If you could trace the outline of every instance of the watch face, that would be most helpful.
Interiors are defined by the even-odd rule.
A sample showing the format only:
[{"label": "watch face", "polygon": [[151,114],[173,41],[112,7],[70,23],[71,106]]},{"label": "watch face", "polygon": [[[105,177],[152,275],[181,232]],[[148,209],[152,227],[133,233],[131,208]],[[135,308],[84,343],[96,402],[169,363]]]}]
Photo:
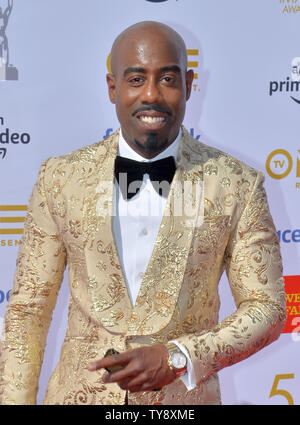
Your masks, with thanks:
[{"label": "watch face", "polygon": [[172,357],[172,364],[175,369],[181,369],[185,367],[186,366],[187,360],[185,355],[181,353],[174,353]]}]

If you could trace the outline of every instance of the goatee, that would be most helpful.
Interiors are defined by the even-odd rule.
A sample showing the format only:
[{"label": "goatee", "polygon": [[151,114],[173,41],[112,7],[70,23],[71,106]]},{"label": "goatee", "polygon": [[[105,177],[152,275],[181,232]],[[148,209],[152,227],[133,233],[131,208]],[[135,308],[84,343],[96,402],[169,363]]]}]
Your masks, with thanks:
[{"label": "goatee", "polygon": [[139,142],[139,141],[135,139],[135,143],[138,147],[138,148],[146,153],[154,153],[158,151],[162,151],[167,144],[168,144],[168,140],[165,140],[160,146],[159,144],[158,137],[158,133],[156,132],[150,132],[147,137],[146,142],[143,144]]}]

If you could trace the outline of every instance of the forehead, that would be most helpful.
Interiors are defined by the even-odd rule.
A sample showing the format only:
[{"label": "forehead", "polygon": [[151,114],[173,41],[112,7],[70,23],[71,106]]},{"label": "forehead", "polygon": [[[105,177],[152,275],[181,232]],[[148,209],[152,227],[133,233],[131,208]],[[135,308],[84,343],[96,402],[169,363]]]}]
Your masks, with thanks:
[{"label": "forehead", "polygon": [[148,33],[137,33],[129,35],[119,43],[114,52],[114,73],[122,73],[127,68],[137,66],[152,70],[163,68],[165,66],[176,65],[183,70],[184,66],[184,55],[183,48],[176,43],[176,40],[171,39],[165,35],[160,33]]}]

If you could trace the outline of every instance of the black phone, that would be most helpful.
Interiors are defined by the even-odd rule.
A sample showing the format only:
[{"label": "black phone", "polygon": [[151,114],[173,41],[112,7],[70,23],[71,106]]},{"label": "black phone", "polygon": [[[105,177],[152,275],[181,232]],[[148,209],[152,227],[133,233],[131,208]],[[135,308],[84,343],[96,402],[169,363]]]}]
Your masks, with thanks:
[{"label": "black phone", "polygon": [[[110,373],[112,373],[122,369],[124,367],[120,365],[118,365],[106,368],[105,369]],[[110,356],[115,355],[120,353],[114,349],[110,349],[105,353],[104,358]]]}]

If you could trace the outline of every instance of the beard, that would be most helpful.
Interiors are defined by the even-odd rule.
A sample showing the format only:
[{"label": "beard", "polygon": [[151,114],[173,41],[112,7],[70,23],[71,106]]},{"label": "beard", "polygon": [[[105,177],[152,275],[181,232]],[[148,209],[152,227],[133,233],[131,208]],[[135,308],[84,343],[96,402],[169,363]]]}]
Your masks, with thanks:
[{"label": "beard", "polygon": [[147,137],[146,142],[142,144],[142,143],[135,139],[135,143],[138,148],[146,153],[150,153],[149,154],[164,150],[164,148],[168,145],[168,141],[167,139],[162,143],[160,145],[158,138],[158,133],[156,132],[150,132]]}]

